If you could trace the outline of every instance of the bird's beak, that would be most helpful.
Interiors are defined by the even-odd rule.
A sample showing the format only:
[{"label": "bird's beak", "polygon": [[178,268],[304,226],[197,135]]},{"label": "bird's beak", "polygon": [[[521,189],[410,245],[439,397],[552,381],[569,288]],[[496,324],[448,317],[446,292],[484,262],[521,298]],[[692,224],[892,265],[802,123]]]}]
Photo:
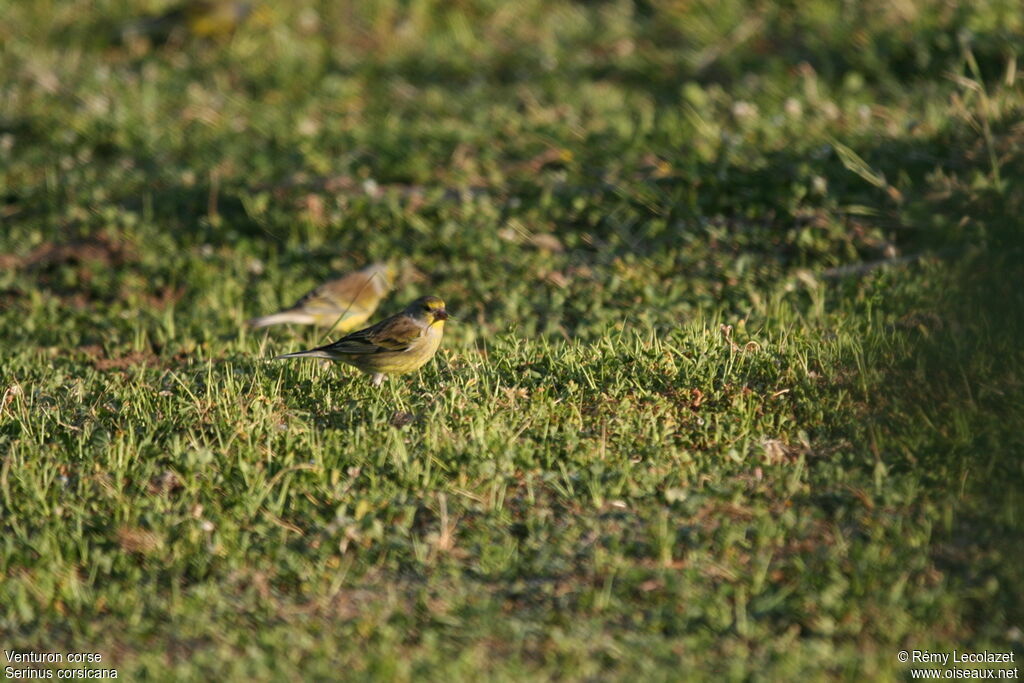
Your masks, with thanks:
[{"label": "bird's beak", "polygon": [[444,321],[449,319],[449,314],[445,309],[441,309],[433,312],[434,320],[437,321]]}]

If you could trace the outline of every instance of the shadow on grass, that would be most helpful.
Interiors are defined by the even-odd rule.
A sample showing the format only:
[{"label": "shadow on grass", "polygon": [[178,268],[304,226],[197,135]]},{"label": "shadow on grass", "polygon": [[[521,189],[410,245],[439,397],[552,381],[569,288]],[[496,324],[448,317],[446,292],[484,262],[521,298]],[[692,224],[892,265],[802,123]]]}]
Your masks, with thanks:
[{"label": "shadow on grass", "polygon": [[[899,359],[882,371],[883,381],[869,429],[876,430],[883,447],[879,456],[893,476],[903,476],[923,487],[917,503],[935,524],[931,553],[937,567],[970,598],[962,612],[973,632],[989,638],[1011,638],[1010,628],[1024,619],[1021,591],[1024,581],[1024,453],[1024,244],[1023,201],[1016,191],[981,190],[954,194],[929,208],[955,219],[966,215],[975,228],[968,235],[955,230],[946,234],[946,245],[959,256],[922,276],[912,292],[895,292],[892,303],[908,305],[901,320],[907,328],[907,346]],[[1023,178],[1020,160],[1004,177]]]}]

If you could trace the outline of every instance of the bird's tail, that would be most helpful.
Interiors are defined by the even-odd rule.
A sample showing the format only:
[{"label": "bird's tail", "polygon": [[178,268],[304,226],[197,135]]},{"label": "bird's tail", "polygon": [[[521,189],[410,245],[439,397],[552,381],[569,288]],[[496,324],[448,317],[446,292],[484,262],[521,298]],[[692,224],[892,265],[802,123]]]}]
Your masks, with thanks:
[{"label": "bird's tail", "polygon": [[314,324],[315,320],[313,316],[308,313],[296,310],[285,310],[277,313],[251,319],[246,323],[253,328],[260,328],[272,325],[289,323],[298,324]]},{"label": "bird's tail", "polygon": [[336,356],[328,352],[322,347],[305,351],[290,353],[277,356],[273,359],[277,360],[279,359],[300,358],[306,357],[313,358],[319,358],[334,359]]}]

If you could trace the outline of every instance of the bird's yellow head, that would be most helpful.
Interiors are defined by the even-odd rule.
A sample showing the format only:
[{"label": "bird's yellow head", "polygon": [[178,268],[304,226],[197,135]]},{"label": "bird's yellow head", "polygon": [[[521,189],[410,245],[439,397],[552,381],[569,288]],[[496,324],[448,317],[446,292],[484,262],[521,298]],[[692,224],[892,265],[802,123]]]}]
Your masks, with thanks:
[{"label": "bird's yellow head", "polygon": [[443,324],[449,317],[444,301],[438,297],[434,296],[424,296],[411,303],[406,309],[407,314],[430,325],[437,323]]}]

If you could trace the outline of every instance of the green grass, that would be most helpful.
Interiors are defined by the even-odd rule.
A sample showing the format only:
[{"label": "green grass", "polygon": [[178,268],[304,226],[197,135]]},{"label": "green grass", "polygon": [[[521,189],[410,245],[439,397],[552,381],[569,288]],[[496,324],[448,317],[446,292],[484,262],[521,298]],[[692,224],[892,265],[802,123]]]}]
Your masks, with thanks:
[{"label": "green grass", "polygon": [[[760,2],[306,2],[266,9],[227,41],[142,49],[108,44],[111,29],[142,11],[126,2],[0,2],[0,421],[0,641],[5,649],[97,652],[127,680],[512,679],[889,679],[907,676],[900,649],[1018,651],[1024,642],[1024,266],[1024,95],[1014,69],[1024,18],[1015,2],[807,3],[786,9]],[[418,374],[375,388],[348,368],[268,359],[322,340],[314,329],[245,330],[242,321],[288,303],[330,274],[384,259],[404,262],[403,277],[382,312],[425,292],[441,295],[455,315],[437,359]]]}]

